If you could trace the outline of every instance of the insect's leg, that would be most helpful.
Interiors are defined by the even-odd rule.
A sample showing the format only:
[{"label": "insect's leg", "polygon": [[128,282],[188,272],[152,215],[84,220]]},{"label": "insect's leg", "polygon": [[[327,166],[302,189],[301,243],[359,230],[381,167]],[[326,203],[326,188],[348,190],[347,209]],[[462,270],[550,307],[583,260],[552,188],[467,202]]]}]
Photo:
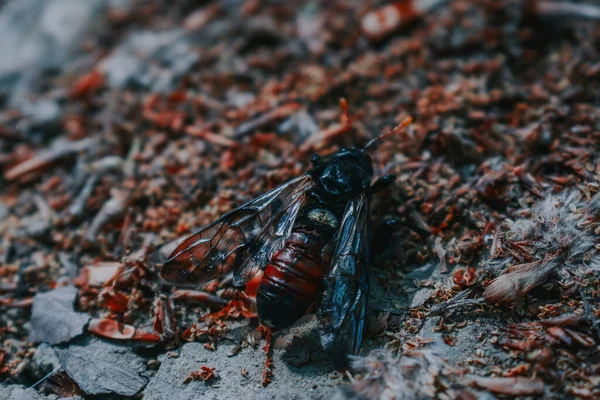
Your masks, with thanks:
[{"label": "insect's leg", "polygon": [[401,227],[401,221],[397,219],[387,219],[382,225],[378,227],[374,233],[371,241],[374,254],[378,253],[381,247],[385,247],[390,241],[395,230],[397,230],[400,225]]},{"label": "insect's leg", "polygon": [[376,180],[371,186],[371,191],[372,193],[376,193],[384,189],[394,182],[396,178],[396,175],[392,174],[388,174]]},{"label": "insect's leg", "polygon": [[311,158],[311,162],[315,167],[321,164],[322,162],[322,158],[317,154],[313,154]]},{"label": "insect's leg", "polygon": [[391,242],[394,232],[404,227],[418,234],[423,238],[427,237],[431,233],[424,227],[423,227],[416,221],[412,218],[409,217],[401,219],[388,219],[374,231],[371,241],[372,251],[373,254],[380,254],[387,246]]},{"label": "insect's leg", "polygon": [[431,232],[424,227],[420,226],[413,218],[407,217],[409,218],[397,219],[390,219],[386,220],[381,228],[384,234],[387,234],[387,236],[382,236],[382,238],[389,238],[393,232],[395,230],[402,226],[403,226],[409,229],[423,237],[428,236]]},{"label": "insect's leg", "polygon": [[266,356],[263,372],[262,386],[264,387],[268,385],[271,381],[273,374],[273,351],[272,346],[273,342],[272,337],[272,333],[270,328],[266,326],[261,324],[258,328],[259,331],[265,339],[266,343],[263,349],[265,350]]}]

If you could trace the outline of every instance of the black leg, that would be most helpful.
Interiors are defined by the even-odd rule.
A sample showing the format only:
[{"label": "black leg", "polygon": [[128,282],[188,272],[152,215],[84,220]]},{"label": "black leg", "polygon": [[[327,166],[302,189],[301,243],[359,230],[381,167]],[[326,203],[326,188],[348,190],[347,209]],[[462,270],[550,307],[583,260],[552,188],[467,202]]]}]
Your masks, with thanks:
[{"label": "black leg", "polygon": [[423,238],[425,238],[429,236],[431,232],[425,227],[420,226],[420,224],[412,218],[408,217],[409,218],[397,219],[387,219],[382,225],[378,226],[373,235],[372,242],[371,240],[373,253],[377,254],[383,250],[391,240],[395,231],[403,227],[408,229],[416,233]]},{"label": "black leg", "polygon": [[409,215],[401,220],[396,220],[398,225],[402,225],[424,238],[432,234],[427,226],[422,226],[419,221]]},{"label": "black leg", "polygon": [[311,163],[314,165],[312,166],[317,166],[322,162],[322,158],[317,154],[313,154],[311,158]]},{"label": "black leg", "polygon": [[389,219],[384,222],[384,225],[392,229],[396,228],[402,224],[402,223],[400,220],[396,219]]},{"label": "black leg", "polygon": [[372,193],[376,193],[384,189],[395,181],[396,177],[396,175],[392,174],[388,174],[378,179],[372,184],[371,189]]},{"label": "black leg", "polygon": [[381,253],[390,242],[393,234],[396,229],[401,225],[401,221],[394,219],[390,219],[385,221],[382,225],[378,226],[373,233],[371,241],[371,249],[373,254],[377,254]]}]

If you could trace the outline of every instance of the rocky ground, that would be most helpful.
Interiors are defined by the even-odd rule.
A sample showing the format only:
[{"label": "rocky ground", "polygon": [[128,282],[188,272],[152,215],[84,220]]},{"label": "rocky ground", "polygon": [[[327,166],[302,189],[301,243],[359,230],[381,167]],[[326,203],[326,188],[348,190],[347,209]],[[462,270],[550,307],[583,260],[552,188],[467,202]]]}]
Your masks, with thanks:
[{"label": "rocky ground", "polygon": [[[0,0],[0,399],[86,398],[349,398],[600,398],[600,277],[600,169],[598,165],[600,132],[600,4],[592,1],[383,1]],[[339,101],[346,98],[356,138],[361,145],[411,116],[414,122],[372,152],[377,176],[394,172],[396,183],[375,197],[372,204],[373,254],[366,340],[350,371],[336,372],[319,345],[317,319],[310,313],[289,329],[274,333],[272,374],[265,374],[266,342],[256,321],[252,298],[232,285],[230,273],[196,288],[170,288],[157,274],[178,239],[262,193],[306,171],[313,153],[326,156],[351,142]],[[392,231],[382,222],[390,217],[402,221]]]}]

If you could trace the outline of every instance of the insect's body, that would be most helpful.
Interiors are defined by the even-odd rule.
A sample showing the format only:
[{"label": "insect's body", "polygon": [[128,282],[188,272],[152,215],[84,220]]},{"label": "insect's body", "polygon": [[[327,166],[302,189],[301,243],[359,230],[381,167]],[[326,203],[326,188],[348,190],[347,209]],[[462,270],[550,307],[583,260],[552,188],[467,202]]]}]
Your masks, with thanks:
[{"label": "insect's body", "polygon": [[407,125],[411,119],[407,119],[399,127],[371,141],[366,147],[340,150],[327,159],[313,158],[314,167],[302,175],[266,193],[228,213],[180,243],[162,267],[161,275],[164,280],[177,284],[190,284],[206,282],[224,273],[225,268],[232,269],[234,286],[243,286],[262,269],[264,273],[257,292],[258,317],[267,325],[277,328],[289,326],[315,305],[319,319],[321,342],[336,367],[347,365],[347,353],[356,354],[360,348],[365,319],[368,285],[369,249],[369,204],[371,195],[393,181],[394,177],[390,175],[382,177],[372,185],[373,172],[372,161],[365,151],[370,145]]},{"label": "insect's body", "polygon": [[329,260],[324,250],[339,227],[348,199],[368,189],[372,175],[370,156],[356,149],[348,149],[339,152],[326,162],[315,160],[315,168],[310,172],[316,183],[314,189],[307,194],[308,200],[299,213],[291,232],[282,249],[274,255],[265,269],[257,294],[258,315],[262,322],[273,328],[285,328],[304,315],[322,291],[323,279],[329,268]]}]

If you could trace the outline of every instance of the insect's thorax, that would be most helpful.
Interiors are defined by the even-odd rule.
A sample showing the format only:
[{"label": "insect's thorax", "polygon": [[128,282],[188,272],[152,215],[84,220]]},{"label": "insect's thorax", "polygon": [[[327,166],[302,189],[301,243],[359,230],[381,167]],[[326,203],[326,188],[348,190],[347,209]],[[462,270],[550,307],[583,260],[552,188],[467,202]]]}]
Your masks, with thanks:
[{"label": "insect's thorax", "polygon": [[352,149],[343,149],[334,154],[328,159],[323,161],[319,160],[315,162],[315,166],[310,172],[315,182],[315,187],[312,193],[315,197],[328,204],[330,208],[340,208],[348,201],[369,190],[373,175],[372,160],[362,149],[350,148]]}]

